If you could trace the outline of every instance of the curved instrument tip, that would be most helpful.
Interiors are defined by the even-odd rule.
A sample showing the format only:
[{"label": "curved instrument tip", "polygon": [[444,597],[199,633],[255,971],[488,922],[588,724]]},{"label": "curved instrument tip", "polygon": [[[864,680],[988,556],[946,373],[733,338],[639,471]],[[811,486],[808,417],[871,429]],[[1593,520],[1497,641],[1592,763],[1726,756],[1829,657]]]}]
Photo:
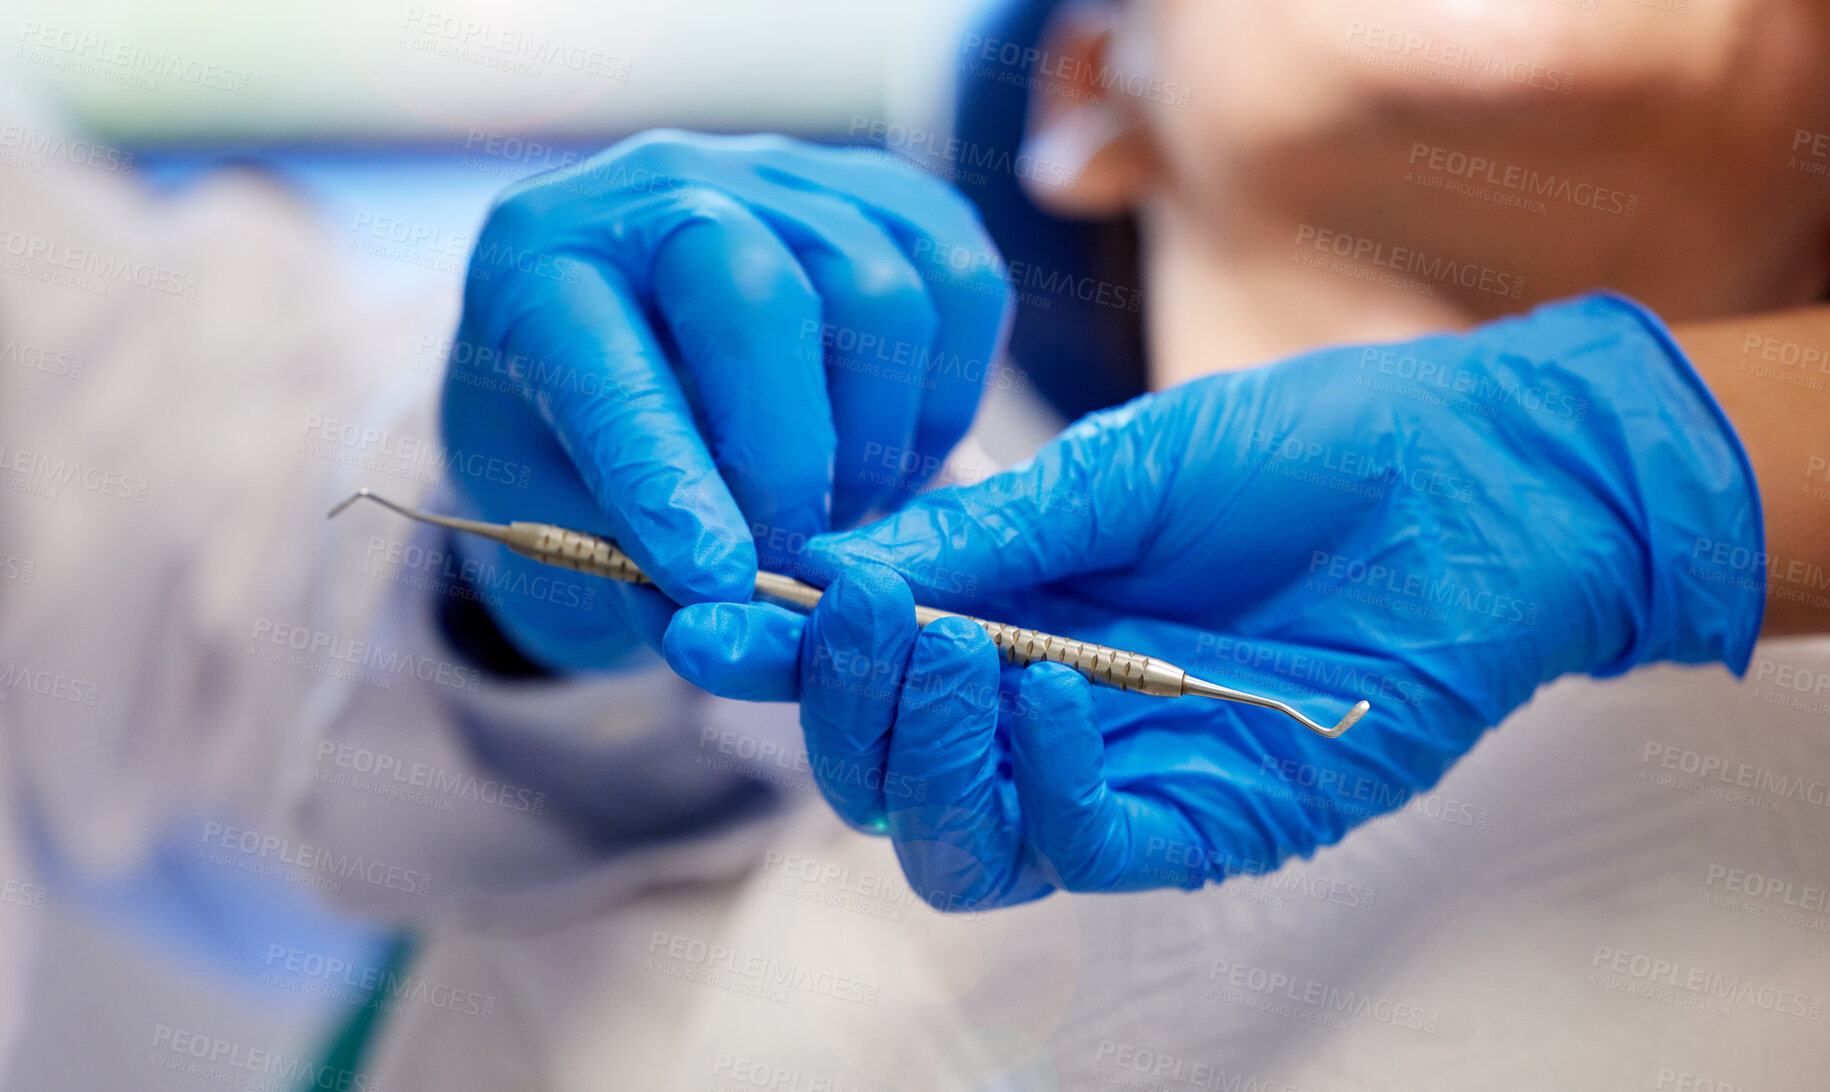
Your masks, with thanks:
[{"label": "curved instrument tip", "polygon": [[1353,706],[1350,710],[1332,730],[1321,733],[1329,738],[1335,738],[1342,734],[1350,728],[1370,710],[1370,703],[1362,699]]},{"label": "curved instrument tip", "polygon": [[507,543],[508,528],[502,525],[429,513],[394,502],[365,487],[360,489],[331,509],[326,518],[333,518],[360,499],[368,499],[407,518],[489,538],[495,541]]},{"label": "curved instrument tip", "polygon": [[357,501],[364,498],[373,496],[370,489],[364,487],[359,489],[350,496],[333,507],[328,513],[326,519],[334,518]]},{"label": "curved instrument tip", "polygon": [[1333,728],[1325,727],[1284,702],[1234,689],[1184,674],[1182,689],[1184,695],[1208,697],[1273,709],[1296,721],[1309,730],[1325,738],[1336,738],[1350,728],[1370,710],[1370,703],[1364,700],[1357,702]]}]

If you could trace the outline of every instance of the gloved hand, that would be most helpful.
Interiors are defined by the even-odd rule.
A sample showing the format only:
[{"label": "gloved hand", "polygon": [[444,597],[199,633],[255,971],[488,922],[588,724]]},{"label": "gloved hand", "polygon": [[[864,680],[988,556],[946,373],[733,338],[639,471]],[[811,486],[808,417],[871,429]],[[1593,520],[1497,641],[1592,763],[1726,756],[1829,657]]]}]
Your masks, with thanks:
[{"label": "gloved hand", "polygon": [[[1588,296],[1472,330],[1398,345],[1325,350],[1252,371],[1209,377],[1080,421],[1024,465],[968,488],[939,490],[873,526],[820,539],[810,554],[841,575],[806,621],[770,606],[698,605],[679,612],[665,644],[675,669],[715,691],[799,701],[814,773],[830,803],[854,826],[887,830],[915,889],[943,908],[1016,903],[1056,889],[1111,891],[1199,884],[1304,856],[1423,790],[1542,683],[1572,671],[1607,676],[1650,661],[1721,662],[1742,673],[1760,624],[1764,582],[1732,559],[1761,556],[1763,532],[1754,479],[1735,433],[1657,319],[1624,299]],[[1209,680],[1290,699],[1327,724],[1363,697],[1374,709],[1342,738],[1327,741],[1271,711],[1195,698],[1164,700],[1093,688],[1065,667],[1002,668],[982,630],[947,619],[916,632],[913,600],[1160,656]]]},{"label": "gloved hand", "polygon": [[553,587],[554,572],[487,542],[460,539],[459,547],[493,577],[487,602],[497,624],[523,653],[550,670],[606,668],[645,639],[655,647],[676,602],[749,599],[759,548],[770,568],[791,570],[807,537],[907,499],[965,432],[994,357],[1007,298],[1003,264],[969,203],[937,180],[876,153],[820,147],[775,137],[725,138],[657,130],[510,190],[490,214],[470,260],[463,315],[443,388],[446,460],[468,513],[488,519],[545,521],[614,537],[661,590],[603,583],[591,607],[534,590]]}]

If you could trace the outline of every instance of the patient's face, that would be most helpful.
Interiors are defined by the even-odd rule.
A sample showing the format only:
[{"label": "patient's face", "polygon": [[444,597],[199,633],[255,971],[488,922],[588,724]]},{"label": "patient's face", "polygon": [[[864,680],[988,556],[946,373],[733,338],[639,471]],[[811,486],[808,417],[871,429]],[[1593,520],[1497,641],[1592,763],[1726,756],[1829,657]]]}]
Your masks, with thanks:
[{"label": "patient's face", "polygon": [[[1607,284],[1639,295],[1674,318],[1820,299],[1830,281],[1830,68],[1830,4],[1808,0],[1136,0],[1129,37],[1142,41],[1170,91],[1145,107],[1168,164],[1167,201],[1185,222],[1227,244],[1277,243],[1302,225],[1487,266],[1525,280],[1530,301]],[[1498,313],[1520,305],[1476,288],[1471,304]]]}]

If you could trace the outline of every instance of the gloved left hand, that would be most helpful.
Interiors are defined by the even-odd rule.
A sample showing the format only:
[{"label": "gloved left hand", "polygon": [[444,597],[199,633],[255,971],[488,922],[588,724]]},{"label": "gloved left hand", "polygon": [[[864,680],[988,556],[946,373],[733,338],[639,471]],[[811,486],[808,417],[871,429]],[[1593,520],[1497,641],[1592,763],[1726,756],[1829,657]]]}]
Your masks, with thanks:
[{"label": "gloved left hand", "polygon": [[[1591,296],[1472,330],[1395,345],[1326,350],[1252,371],[1209,377],[1080,421],[1026,464],[970,487],[939,490],[876,525],[823,539],[814,554],[840,574],[807,620],[772,607],[707,604],[681,610],[667,633],[668,660],[690,679],[731,696],[799,700],[814,776],[833,807],[854,826],[889,833],[914,889],[941,908],[979,908],[1032,899],[1053,889],[1108,891],[1201,884],[1305,855],[1424,790],[1541,684],[1571,671],[1610,676],[1647,661],[1718,662],[1743,671],[1762,617],[1763,574],[1733,569],[1734,558],[1763,556],[1759,502],[1745,453],[1702,382],[1653,316],[1621,298]],[[1003,668],[982,629],[954,618],[915,628],[913,601],[1162,657],[1214,682],[1292,699],[1329,724],[1362,697],[1375,708],[1342,738],[1324,739],[1269,711],[1197,698],[1156,699],[1093,688],[1065,667]]]},{"label": "gloved left hand", "polygon": [[590,605],[543,592],[564,587],[551,570],[488,542],[462,537],[457,544],[485,573],[506,575],[484,600],[497,625],[524,655],[552,671],[607,669],[646,644],[656,647],[676,603],[749,599],[758,561],[776,571],[794,569],[808,537],[907,501],[965,432],[990,373],[1007,301],[1004,265],[969,202],[942,182],[872,150],[824,147],[779,137],[723,137],[655,130],[514,188],[493,209],[470,258],[461,326],[447,367],[443,412],[447,464],[467,511],[487,519],[544,521],[613,537],[660,589],[596,581]]}]

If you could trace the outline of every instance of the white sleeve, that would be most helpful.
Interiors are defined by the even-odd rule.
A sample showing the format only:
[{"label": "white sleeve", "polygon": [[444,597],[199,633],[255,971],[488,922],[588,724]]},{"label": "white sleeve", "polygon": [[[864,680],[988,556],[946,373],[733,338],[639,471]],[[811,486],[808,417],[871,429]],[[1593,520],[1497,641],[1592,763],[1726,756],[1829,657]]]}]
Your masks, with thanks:
[{"label": "white sleeve", "polygon": [[36,158],[0,171],[0,563],[0,710],[36,821],[59,852],[94,871],[129,868],[170,815],[227,810],[260,815],[273,803],[273,777],[289,744],[287,726],[323,677],[255,659],[257,634],[276,626],[338,636],[362,633],[383,599],[381,586],[334,570],[328,544],[347,530],[322,518],[330,502],[367,474],[350,465],[362,448],[312,436],[362,415],[389,391],[431,390],[432,374],[415,374],[419,338],[452,324],[451,301],[393,301],[386,311],[352,297],[339,278],[344,266],[302,204],[254,174],[224,174],[196,185],[181,200],[155,200],[121,172],[74,153],[82,144],[35,115],[19,117],[0,94],[0,114]]},{"label": "white sleeve", "polygon": [[754,864],[776,822],[796,804],[816,799],[793,706],[744,704],[715,699],[680,680],[662,664],[608,677],[561,680],[493,680],[450,660],[422,591],[403,587],[396,607],[383,612],[370,642],[372,664],[418,656],[419,670],[371,676],[349,687],[339,708],[325,710],[309,762],[295,765],[298,831],[336,900],[369,913],[396,918],[451,917],[478,928],[538,929],[590,916],[654,884],[723,879]]},{"label": "white sleeve", "polygon": [[[520,690],[484,685],[440,643],[428,620],[428,592],[376,565],[371,540],[406,534],[379,509],[326,522],[325,510],[361,484],[382,485],[408,503],[424,499],[443,477],[434,411],[442,362],[425,350],[455,326],[458,283],[439,299],[364,301],[346,285],[343,260],[299,201],[258,175],[217,175],[173,202],[151,199],[114,165],[74,157],[66,137],[35,117],[0,116],[45,151],[30,169],[0,169],[0,725],[20,803],[55,850],[90,871],[126,870],[172,828],[237,867],[291,869],[316,888],[369,905],[375,859],[389,854],[433,868],[429,896],[382,908],[412,914],[564,887],[584,868],[629,875],[645,841],[695,838],[702,807],[728,820],[767,803],[735,783],[742,775],[695,765],[698,733],[720,716],[783,721],[754,707],[717,714],[702,696],[663,674]],[[337,784],[341,747],[359,747],[499,784],[517,776],[515,802],[544,794],[539,815],[458,789],[450,812]],[[555,761],[537,768],[519,760],[536,745],[536,732]],[[610,821],[648,807],[649,826]]]}]

